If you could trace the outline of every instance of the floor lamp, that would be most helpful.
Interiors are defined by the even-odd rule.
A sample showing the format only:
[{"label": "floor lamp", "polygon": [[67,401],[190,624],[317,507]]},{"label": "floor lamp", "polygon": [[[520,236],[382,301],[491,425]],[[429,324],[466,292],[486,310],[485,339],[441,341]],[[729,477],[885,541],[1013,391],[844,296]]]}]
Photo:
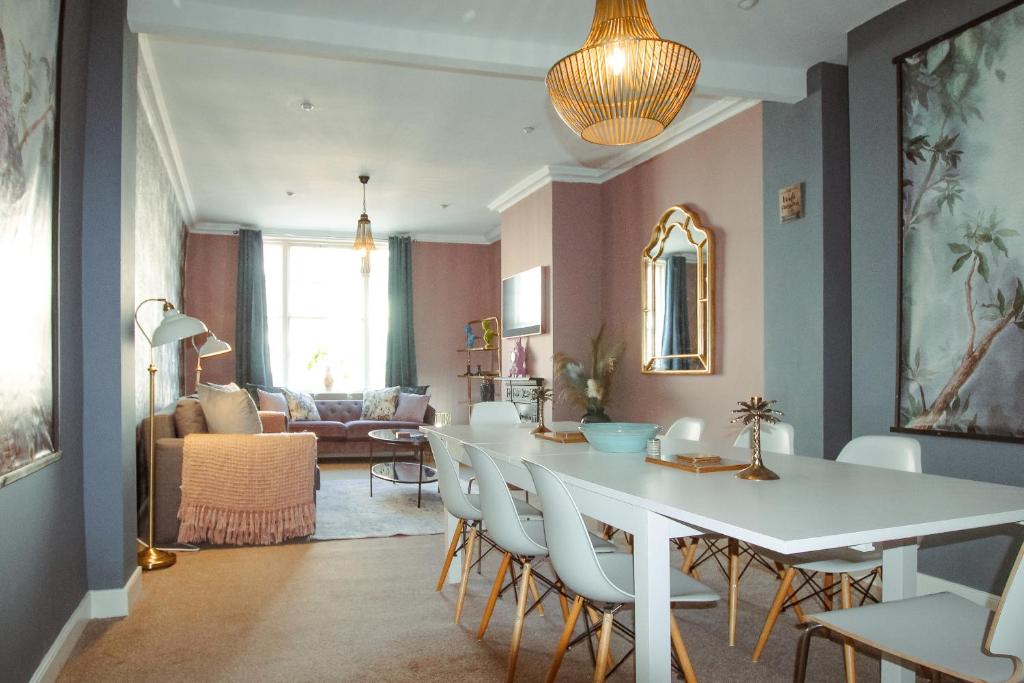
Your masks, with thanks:
[{"label": "floor lamp", "polygon": [[[168,299],[160,298],[150,298],[140,303],[135,311],[135,322],[150,346],[149,377],[149,427],[147,439],[148,485],[149,498],[147,547],[137,553],[137,563],[143,570],[151,570],[169,567],[176,562],[176,554],[154,548],[155,512],[155,438],[153,429],[155,408],[155,377],[157,370],[152,353],[155,347],[178,342],[208,331],[207,326],[198,319],[179,313]],[[151,335],[146,333],[139,319],[139,311],[145,304],[160,301],[163,305],[163,318]]]},{"label": "floor lamp", "polygon": [[230,344],[218,338],[211,332],[203,344],[197,347],[194,337],[192,340],[192,344],[197,356],[197,360],[195,372],[195,386],[198,387],[200,383],[202,367],[201,363],[203,358],[211,357],[224,354],[229,352],[233,349]]}]

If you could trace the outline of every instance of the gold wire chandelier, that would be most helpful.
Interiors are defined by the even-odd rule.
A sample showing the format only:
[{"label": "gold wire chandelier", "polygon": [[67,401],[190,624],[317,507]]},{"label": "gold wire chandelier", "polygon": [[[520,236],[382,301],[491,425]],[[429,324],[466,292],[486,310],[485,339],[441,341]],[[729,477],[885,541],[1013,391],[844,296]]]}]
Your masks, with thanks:
[{"label": "gold wire chandelier", "polygon": [[369,181],[369,175],[360,175],[359,179],[362,184],[363,190],[363,211],[357,222],[357,230],[353,248],[357,251],[361,252],[362,257],[361,266],[361,274],[366,275],[370,274],[370,252],[375,251],[375,245],[372,234],[371,223],[366,210],[366,186]]},{"label": "gold wire chandelier", "polygon": [[548,72],[546,82],[552,103],[562,120],[587,142],[605,145],[628,145],[651,139],[661,133],[675,118],[693,89],[702,64],[696,53],[684,45],[661,38],[654,27],[644,0],[597,0],[590,34],[581,49],[560,60]]}]

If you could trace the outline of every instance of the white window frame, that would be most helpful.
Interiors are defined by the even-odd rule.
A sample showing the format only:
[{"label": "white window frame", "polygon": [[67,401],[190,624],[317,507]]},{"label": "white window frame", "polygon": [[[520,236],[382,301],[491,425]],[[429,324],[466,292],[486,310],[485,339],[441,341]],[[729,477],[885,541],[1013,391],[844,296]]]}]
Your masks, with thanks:
[{"label": "white window frame", "polygon": [[[289,382],[288,373],[290,326],[290,318],[288,306],[289,252],[292,247],[305,247],[354,248],[354,238],[311,238],[264,235],[263,240],[264,244],[272,244],[281,247],[281,293],[283,330],[282,331],[283,361],[283,379],[274,378],[276,384],[287,387]],[[370,311],[369,274],[363,274],[361,278],[362,282],[363,358],[363,390],[370,388]],[[387,242],[373,240],[377,250],[374,254],[387,250]],[[372,267],[373,253],[370,257]]]}]

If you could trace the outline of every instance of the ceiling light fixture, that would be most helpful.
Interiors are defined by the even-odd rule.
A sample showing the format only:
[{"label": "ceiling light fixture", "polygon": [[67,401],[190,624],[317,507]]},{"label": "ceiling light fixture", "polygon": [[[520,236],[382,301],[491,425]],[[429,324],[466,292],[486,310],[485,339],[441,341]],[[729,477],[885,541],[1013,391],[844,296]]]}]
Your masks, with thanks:
[{"label": "ceiling light fixture", "polygon": [[361,274],[368,275],[370,271],[370,262],[369,255],[375,248],[371,227],[371,223],[366,210],[366,186],[370,179],[368,175],[360,175],[358,180],[362,183],[363,191],[363,211],[357,222],[357,229],[356,236],[353,248],[362,253]]},{"label": "ceiling light fixture", "polygon": [[750,10],[758,4],[758,0],[739,0],[738,4],[738,8],[744,10]]},{"label": "ceiling light fixture", "polygon": [[691,93],[700,70],[701,60],[694,51],[682,44],[662,39],[655,29],[644,0],[597,0],[590,33],[581,49],[560,60],[548,72],[546,82],[553,105],[565,124],[588,142],[605,145],[624,145],[637,143],[657,136],[672,122]]},{"label": "ceiling light fixture", "polygon": [[310,100],[305,100],[300,103],[299,108],[304,112],[311,112],[315,110],[315,106]]}]

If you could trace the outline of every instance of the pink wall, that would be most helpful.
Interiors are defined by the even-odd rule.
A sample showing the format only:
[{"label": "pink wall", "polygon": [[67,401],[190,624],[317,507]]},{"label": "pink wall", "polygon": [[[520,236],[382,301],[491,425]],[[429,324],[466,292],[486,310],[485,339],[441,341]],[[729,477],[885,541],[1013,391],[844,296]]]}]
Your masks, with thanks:
[{"label": "pink wall", "polygon": [[[216,336],[235,347],[235,334],[238,238],[234,235],[217,235],[197,233],[188,233],[186,248],[184,288],[184,312],[201,319]],[[235,380],[235,356],[233,352],[204,359],[202,381],[216,383],[229,383]],[[194,391],[194,374],[196,355],[189,344],[184,357],[186,395]]]},{"label": "pink wall", "polygon": [[[610,412],[614,419],[654,421],[666,426],[679,416],[692,415],[706,419],[705,439],[720,443],[731,441],[737,430],[728,423],[736,401],[763,391],[763,244],[762,129],[761,106],[757,106],[601,185],[605,219],[604,316],[611,332],[627,340],[626,359],[617,379],[616,400]],[[641,320],[640,299],[640,254],[657,219],[670,205],[683,203],[696,210],[705,225],[714,231],[717,251],[717,372],[709,376],[642,375],[640,371]]]},{"label": "pink wall", "polygon": [[[505,278],[537,266],[548,267],[548,290],[551,295],[551,272],[553,248],[552,241],[552,208],[553,188],[548,184],[501,213],[501,277]],[[545,333],[523,338],[527,349],[527,371],[531,376],[551,379],[552,371],[553,336],[552,331],[553,308],[549,296]],[[502,358],[506,366],[509,360]]]},{"label": "pink wall", "polygon": [[[451,412],[454,422],[468,422],[468,408],[458,402],[466,400],[466,380],[457,377],[465,368],[465,354],[456,353],[456,349],[465,348],[464,326],[467,321],[500,315],[498,288],[500,284],[501,243],[484,245],[413,242],[414,325],[419,384],[430,384],[431,404],[439,411]],[[478,355],[486,370],[486,356],[474,353],[474,364]],[[473,381],[474,391],[478,391],[480,381]],[[499,361],[500,352],[495,352],[495,362]]]}]

